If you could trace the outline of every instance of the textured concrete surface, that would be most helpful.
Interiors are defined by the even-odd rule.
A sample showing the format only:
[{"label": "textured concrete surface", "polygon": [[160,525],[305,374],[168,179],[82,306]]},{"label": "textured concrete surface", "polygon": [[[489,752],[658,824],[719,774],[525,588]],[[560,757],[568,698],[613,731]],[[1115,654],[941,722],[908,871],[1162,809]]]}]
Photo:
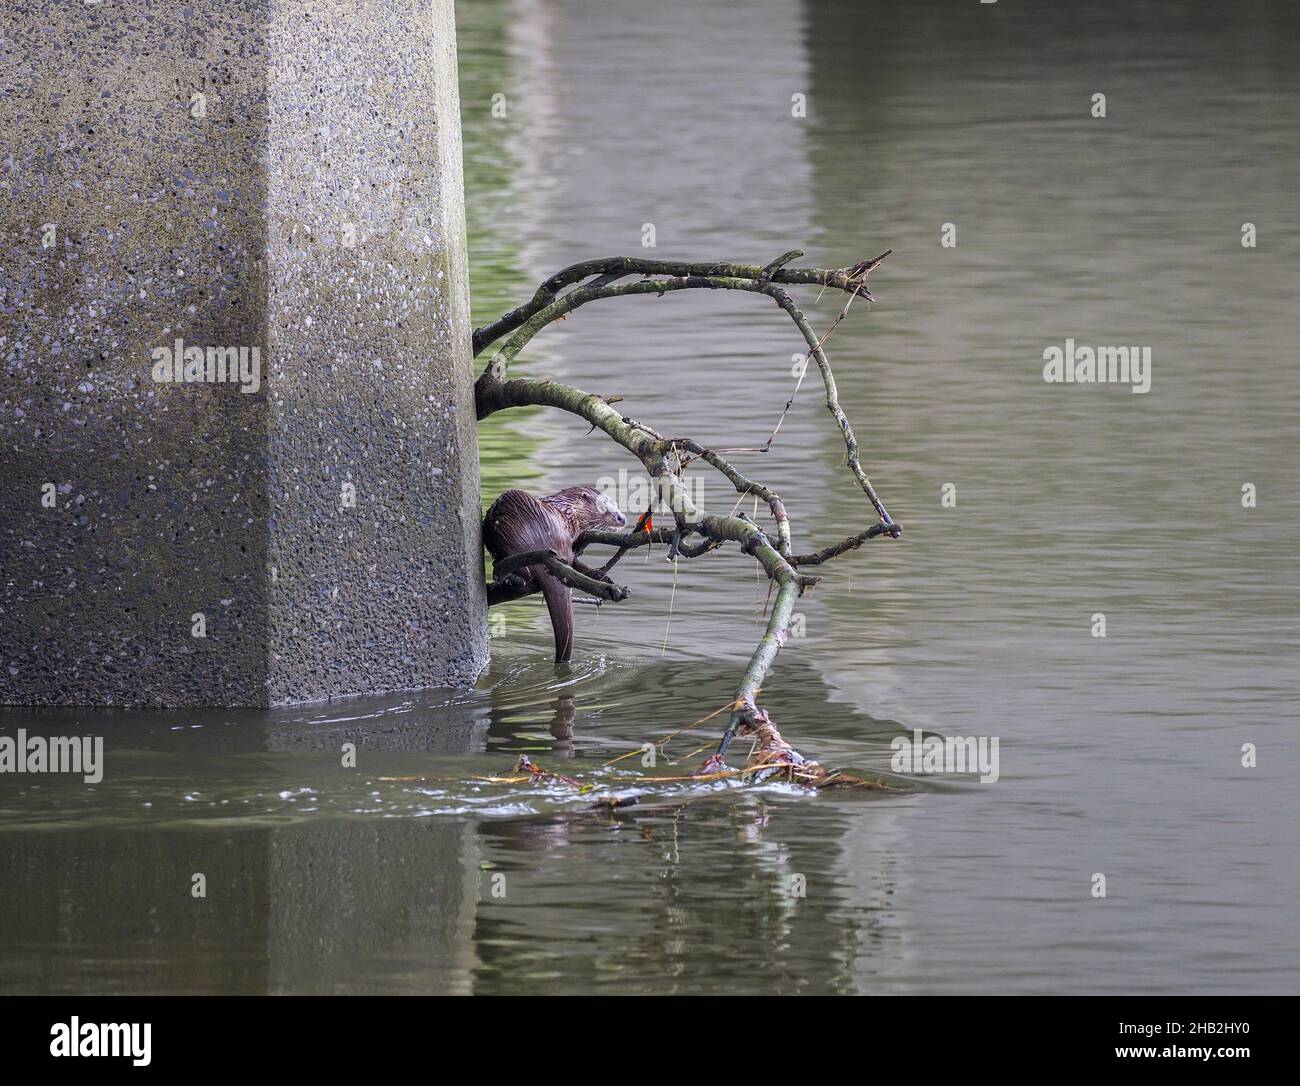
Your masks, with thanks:
[{"label": "textured concrete surface", "polygon": [[[277,0],[197,6],[174,0],[115,0],[96,6],[51,1],[6,7],[0,51],[0,359],[0,702],[15,704],[261,705],[474,680],[487,658],[478,511],[454,34],[450,0]],[[236,347],[260,354],[259,382],[156,382],[153,363],[180,338],[186,347]]]}]

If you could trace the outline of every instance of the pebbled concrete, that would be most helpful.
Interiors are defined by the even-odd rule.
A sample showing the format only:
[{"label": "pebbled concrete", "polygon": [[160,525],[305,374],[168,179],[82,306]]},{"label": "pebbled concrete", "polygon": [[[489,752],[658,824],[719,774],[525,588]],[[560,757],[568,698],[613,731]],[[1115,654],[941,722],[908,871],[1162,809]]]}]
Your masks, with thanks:
[{"label": "pebbled concrete", "polygon": [[[269,705],[375,691],[471,683],[487,661],[454,34],[451,0],[230,0],[203,6],[171,0],[109,0],[98,6],[52,0],[8,7],[0,43],[0,703],[12,704]],[[184,346],[235,347],[259,355],[258,381],[156,382],[157,350]]]}]

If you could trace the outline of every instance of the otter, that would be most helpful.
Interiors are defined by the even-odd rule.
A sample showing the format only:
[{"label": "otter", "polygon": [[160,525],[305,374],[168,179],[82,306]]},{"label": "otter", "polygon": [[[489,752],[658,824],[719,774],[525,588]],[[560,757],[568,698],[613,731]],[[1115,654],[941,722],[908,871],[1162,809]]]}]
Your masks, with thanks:
[{"label": "otter", "polygon": [[[512,555],[549,548],[564,562],[574,564],[574,543],[584,531],[594,528],[624,527],[627,522],[615,501],[608,495],[592,487],[574,486],[539,499],[521,490],[507,490],[500,494],[487,511],[482,526],[483,541],[495,562]],[[540,565],[533,565],[517,572],[529,580],[531,586],[540,588],[546,602],[554,633],[556,663],[568,662],[572,654],[573,626],[571,590]]]}]

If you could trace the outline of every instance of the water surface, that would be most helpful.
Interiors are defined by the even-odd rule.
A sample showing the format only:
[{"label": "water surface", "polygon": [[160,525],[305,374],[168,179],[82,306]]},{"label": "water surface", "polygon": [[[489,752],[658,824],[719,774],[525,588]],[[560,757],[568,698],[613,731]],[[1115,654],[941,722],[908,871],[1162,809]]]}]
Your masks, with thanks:
[{"label": "water surface", "polygon": [[[6,713],[2,726],[107,734],[108,771],[94,788],[54,778],[0,778],[0,987],[7,991],[328,992],[1294,992],[1300,972],[1297,764],[1297,366],[1295,179],[1300,157],[1297,14],[1287,7],[794,3],[473,2],[460,5],[460,51],[475,315],[482,322],[523,299],[544,276],[576,259],[641,251],[644,224],[655,224],[656,257],[765,261],[797,245],[820,267],[896,250],[872,281],[881,301],[856,309],[829,344],[843,404],[858,429],[868,472],[907,534],[869,544],[798,605],[805,633],[785,650],[763,697],[788,739],[828,764],[887,773],[891,738],[910,729],[1000,737],[1000,781],[921,779],[892,792],[809,796],[785,786],[636,784],[637,759],[604,763],[723,705],[760,628],[767,588],[732,551],[672,570],[659,552],[620,565],[633,599],[581,615],[574,666],[556,671],[537,601],[510,606],[489,675],[471,692],[438,691],[265,713]],[[623,397],[628,414],[722,446],[760,443],[788,398],[799,335],[772,305],[714,292],[593,304],[533,342],[519,369]],[[822,546],[871,522],[828,414],[805,388],[771,453],[742,463],[785,494],[800,547]],[[512,484],[543,492],[636,465],[578,421],[532,411],[481,427],[484,500]],[[1065,341],[1152,346],[1153,391],[1045,385],[1041,351]],[[642,796],[639,805],[610,815],[566,787],[485,783],[524,752],[545,766]],[[706,725],[669,745],[683,772],[712,735]],[[842,299],[804,291],[810,317],[825,328]],[[339,765],[344,742],[361,747],[357,769]],[[1104,121],[1088,115],[1095,91],[1109,99]],[[189,896],[192,873],[207,875],[207,898]],[[1258,225],[1258,248],[1240,246],[1245,221]],[[957,226],[957,248],[939,246],[942,224]],[[1258,509],[1241,508],[1245,482],[1258,487]],[[1106,614],[1107,638],[1090,636],[1093,614]],[[710,480],[706,505],[734,502]]]}]

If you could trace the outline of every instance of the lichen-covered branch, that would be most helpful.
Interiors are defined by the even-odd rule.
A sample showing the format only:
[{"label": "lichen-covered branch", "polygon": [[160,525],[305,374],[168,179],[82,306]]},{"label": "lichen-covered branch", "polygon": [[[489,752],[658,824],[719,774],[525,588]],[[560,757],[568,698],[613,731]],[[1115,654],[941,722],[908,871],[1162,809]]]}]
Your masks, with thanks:
[{"label": "lichen-covered branch", "polygon": [[[857,297],[873,300],[865,282],[892,250],[846,269],[790,268],[803,253],[794,250],[763,266],[725,262],[692,263],[617,257],[575,264],[546,280],[528,302],[474,333],[475,355],[497,343],[475,385],[477,417],[521,406],[550,406],[579,416],[637,458],[658,487],[662,504],[672,516],[673,526],[620,532],[588,531],[576,542],[575,555],[592,546],[613,546],[617,551],[599,571],[576,561],[571,567],[549,551],[514,556],[498,564],[488,592],[490,604],[527,594],[533,588],[517,571],[528,565],[543,564],[565,583],[603,599],[624,599],[628,592],[608,580],[608,570],[627,552],[654,543],[668,544],[671,557],[690,559],[732,542],[757,561],[775,587],[765,628],[740,680],[731,715],[711,767],[717,768],[734,734],[768,729],[779,738],[774,726],[757,704],[758,693],[786,638],[796,599],[818,581],[798,570],[799,565],[820,565],[883,534],[897,539],[902,529],[890,516],[861,465],[859,444],[839,402],[834,376],[823,346]],[[657,296],[691,289],[738,290],[768,297],[793,320],[821,374],[826,404],[844,439],[847,467],[875,511],[878,522],[835,545],[808,554],[793,554],[793,531],[784,502],[773,489],[744,475],[722,453],[688,437],[668,437],[614,408],[620,397],[605,397],[551,380],[509,377],[510,368],[525,346],[546,326],[593,301],[622,297]],[[686,466],[697,460],[717,470],[741,496],[751,495],[766,504],[774,525],[771,535],[742,511],[722,515],[697,508],[681,478]],[[849,297],[835,322],[819,337],[784,286],[802,284],[844,291]],[[786,416],[783,412],[765,446],[769,448]],[[793,762],[803,758],[781,741]],[[785,406],[788,412],[803,379]]]},{"label": "lichen-covered branch", "polygon": [[518,328],[552,302],[566,288],[590,278],[607,281],[636,274],[647,276],[714,276],[791,284],[819,285],[847,291],[868,299],[873,298],[866,286],[866,277],[892,250],[871,261],[850,268],[827,271],[819,269],[791,269],[781,265],[804,255],[795,249],[766,266],[720,262],[681,262],[624,257],[610,257],[577,263],[562,270],[543,282],[529,301],[473,333],[473,352],[476,357],[490,344]]},{"label": "lichen-covered branch", "polygon": [[894,534],[898,525],[881,523],[877,524],[838,543],[816,552],[788,556],[790,563],[795,566],[814,565],[823,563],[850,551],[858,549],[867,541],[885,533]]},{"label": "lichen-covered branch", "polygon": [[606,577],[600,576],[566,563],[553,551],[546,549],[515,554],[494,563],[494,577],[498,579],[511,577],[515,571],[534,565],[541,565],[565,585],[588,593],[600,599],[620,602],[628,597],[629,592],[627,588],[615,584]]}]

